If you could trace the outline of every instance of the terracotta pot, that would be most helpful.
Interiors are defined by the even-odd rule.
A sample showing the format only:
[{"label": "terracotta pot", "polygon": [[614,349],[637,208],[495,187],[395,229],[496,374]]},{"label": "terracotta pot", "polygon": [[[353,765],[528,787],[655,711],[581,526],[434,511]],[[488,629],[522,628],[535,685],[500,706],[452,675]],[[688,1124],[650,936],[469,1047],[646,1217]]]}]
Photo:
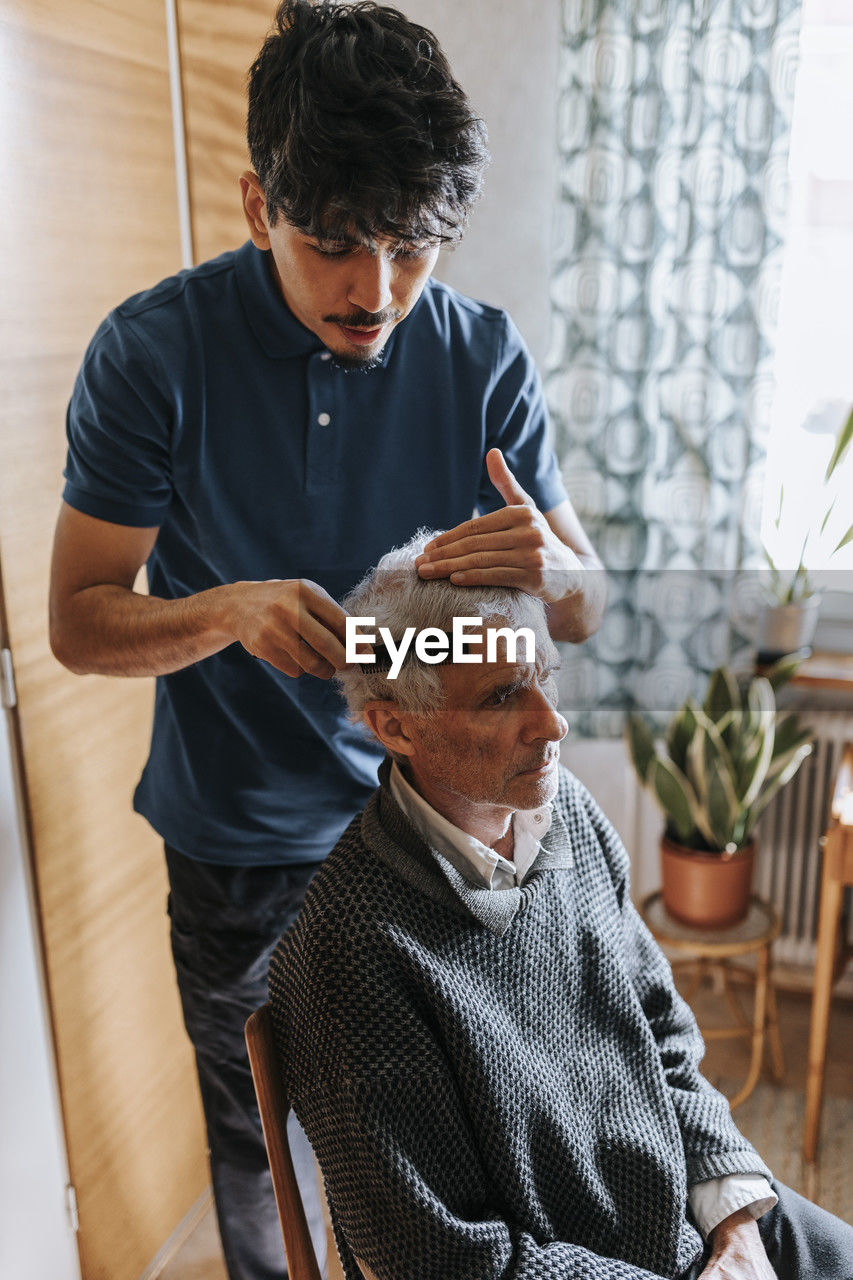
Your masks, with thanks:
[{"label": "terracotta pot", "polygon": [[704,853],[686,849],[663,836],[661,842],[662,888],[664,906],[669,914],[682,923],[697,928],[724,928],[738,923],[747,913],[750,899],[755,851],[755,841],[732,854]]}]

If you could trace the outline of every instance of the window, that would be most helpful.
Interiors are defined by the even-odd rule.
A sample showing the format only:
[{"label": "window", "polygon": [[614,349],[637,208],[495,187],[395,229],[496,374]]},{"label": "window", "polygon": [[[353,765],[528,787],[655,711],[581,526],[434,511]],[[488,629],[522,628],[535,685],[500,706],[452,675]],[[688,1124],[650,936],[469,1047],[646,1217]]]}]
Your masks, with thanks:
[{"label": "window", "polygon": [[[853,456],[836,473],[828,487],[822,481],[838,427],[853,404],[853,147],[849,128],[853,115],[853,4],[848,0],[805,0],[789,162],[790,190],[777,338],[776,393],[771,419],[762,533],[777,564],[794,568],[809,528],[806,564],[811,570],[833,569],[826,581],[830,590],[822,612],[828,619],[853,616],[853,543],[828,560],[833,549],[853,520]],[[834,495],[836,500],[823,537],[819,537],[820,523]],[[778,531],[773,525],[779,509],[780,486],[784,492]],[[849,625],[845,647],[853,647]]]}]

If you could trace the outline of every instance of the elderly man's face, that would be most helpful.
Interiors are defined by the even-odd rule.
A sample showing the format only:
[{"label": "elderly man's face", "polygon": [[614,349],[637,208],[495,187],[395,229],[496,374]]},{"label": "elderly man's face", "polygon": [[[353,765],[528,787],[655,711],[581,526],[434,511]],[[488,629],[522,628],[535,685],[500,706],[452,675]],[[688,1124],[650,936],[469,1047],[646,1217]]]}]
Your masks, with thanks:
[{"label": "elderly man's face", "polygon": [[440,811],[465,805],[510,810],[537,808],[556,795],[559,743],[568,731],[567,723],[557,710],[557,695],[554,677],[559,659],[548,636],[538,637],[536,664],[499,662],[467,665],[447,664],[440,669],[447,697],[446,707],[432,716],[406,717],[412,752],[407,760],[419,790]]}]

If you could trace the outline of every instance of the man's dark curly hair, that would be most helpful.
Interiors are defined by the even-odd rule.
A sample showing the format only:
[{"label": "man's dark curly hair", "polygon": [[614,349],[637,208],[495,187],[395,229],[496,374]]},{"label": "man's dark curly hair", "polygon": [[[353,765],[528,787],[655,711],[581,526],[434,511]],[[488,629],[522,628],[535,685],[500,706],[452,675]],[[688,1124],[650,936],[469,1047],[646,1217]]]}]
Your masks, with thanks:
[{"label": "man's dark curly hair", "polygon": [[398,10],[366,1],[343,4],[286,0],[277,9],[275,24],[249,73],[248,146],[273,224],[280,215],[304,233],[326,240],[353,236],[370,241],[377,233],[397,240],[454,242],[461,237],[471,208],[481,191],[483,171],[489,159],[484,125],[453,78],[447,61],[432,32],[407,20]]}]

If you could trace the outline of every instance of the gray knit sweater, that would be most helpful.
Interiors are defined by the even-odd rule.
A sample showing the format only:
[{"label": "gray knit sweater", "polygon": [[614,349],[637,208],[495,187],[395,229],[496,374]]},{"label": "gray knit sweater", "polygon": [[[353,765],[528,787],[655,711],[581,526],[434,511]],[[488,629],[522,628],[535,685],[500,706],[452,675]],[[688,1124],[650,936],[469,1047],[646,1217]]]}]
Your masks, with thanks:
[{"label": "gray knit sweater", "polygon": [[689,1009],[674,990],[669,966],[630,903],[627,855],[617,835],[579,781],[563,770],[552,825],[523,887],[495,892],[472,886],[415,832],[387,791],[387,761],[382,785],[318,871],[297,923],[283,936],[270,967],[270,997],[289,1097],[320,1162],[345,1275],[359,1280],[358,1257],[382,1280],[625,1280],[680,1274],[702,1250],[702,1238],[686,1216],[687,1185],[724,1174],[769,1171],[732,1122],[726,1100],[699,1075],[702,1042]]}]

